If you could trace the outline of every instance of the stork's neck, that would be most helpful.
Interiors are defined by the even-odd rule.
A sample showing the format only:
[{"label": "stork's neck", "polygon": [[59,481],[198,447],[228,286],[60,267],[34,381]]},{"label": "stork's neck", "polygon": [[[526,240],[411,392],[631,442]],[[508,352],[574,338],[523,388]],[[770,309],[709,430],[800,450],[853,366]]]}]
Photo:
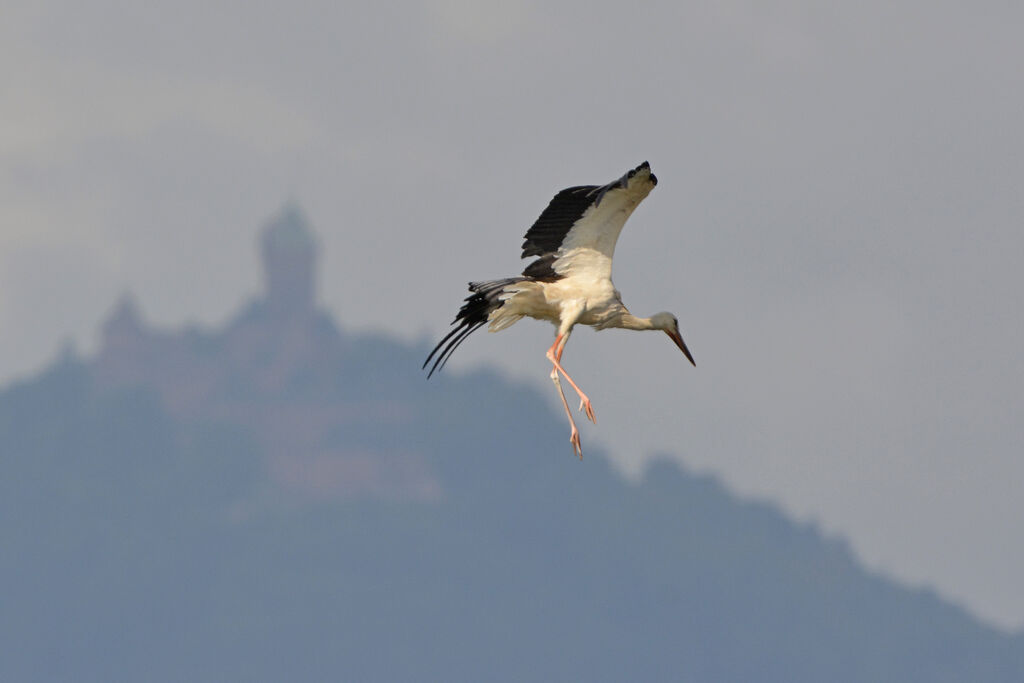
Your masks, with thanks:
[{"label": "stork's neck", "polygon": [[621,327],[626,329],[635,330],[649,330],[658,329],[651,318],[642,318],[635,316],[630,313],[626,312],[620,318]]}]

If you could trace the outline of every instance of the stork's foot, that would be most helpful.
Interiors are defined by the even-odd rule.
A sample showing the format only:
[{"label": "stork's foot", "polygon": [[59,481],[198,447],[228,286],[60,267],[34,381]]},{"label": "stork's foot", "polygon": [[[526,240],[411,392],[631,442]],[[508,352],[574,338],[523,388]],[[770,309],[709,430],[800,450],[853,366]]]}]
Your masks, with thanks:
[{"label": "stork's foot", "polygon": [[581,461],[583,456],[580,436],[578,430],[575,425],[572,425],[570,440],[575,454]]},{"label": "stork's foot", "polygon": [[581,393],[580,396],[581,399],[579,409],[581,412],[585,412],[586,416],[592,423],[596,424],[596,418],[589,398]]}]

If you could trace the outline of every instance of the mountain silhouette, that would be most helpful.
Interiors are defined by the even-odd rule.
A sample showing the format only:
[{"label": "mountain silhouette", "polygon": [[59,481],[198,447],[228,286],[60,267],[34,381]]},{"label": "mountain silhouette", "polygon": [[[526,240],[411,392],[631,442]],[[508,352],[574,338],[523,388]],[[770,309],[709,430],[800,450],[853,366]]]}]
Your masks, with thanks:
[{"label": "mountain silhouette", "polygon": [[298,208],[289,206],[262,232],[268,289],[219,329],[153,330],[129,297],[119,302],[104,325],[101,349],[88,359],[67,352],[38,375],[0,391],[0,580],[2,586],[0,679],[14,681],[321,681],[1024,681],[1024,638],[999,633],[929,591],[912,590],[862,569],[845,544],[788,519],[773,505],[739,500],[714,479],[659,461],[635,484],[620,479],[596,447],[582,463],[571,456],[558,410],[533,389],[486,370],[425,380],[419,367],[430,345],[346,331],[315,305],[315,243]]}]

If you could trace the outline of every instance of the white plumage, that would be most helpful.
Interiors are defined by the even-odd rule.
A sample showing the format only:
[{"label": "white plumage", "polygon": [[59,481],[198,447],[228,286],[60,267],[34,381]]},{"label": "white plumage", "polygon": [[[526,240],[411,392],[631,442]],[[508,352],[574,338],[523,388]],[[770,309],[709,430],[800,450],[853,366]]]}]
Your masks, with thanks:
[{"label": "white plumage", "polygon": [[596,422],[590,400],[579,388],[559,362],[574,325],[585,324],[599,330],[614,327],[636,330],[661,330],[667,334],[694,365],[694,360],[680,334],[676,317],[666,311],[644,319],[633,316],[624,305],[611,280],[612,260],[619,235],[627,219],[658,182],[648,163],[644,162],[617,180],[603,186],[577,186],[560,191],[525,235],[522,257],[536,256],[519,277],[469,283],[471,293],[453,321],[454,328],[437,344],[424,363],[424,368],[434,359],[429,375],[443,367],[454,351],[468,335],[486,323],[492,333],[506,328],[525,316],[552,322],[556,327],[556,338],[546,355],[552,365],[551,378],[555,384],[569,420],[574,453],[583,457],[579,433],[559,380],[560,372],[580,396],[580,408],[590,420]]}]

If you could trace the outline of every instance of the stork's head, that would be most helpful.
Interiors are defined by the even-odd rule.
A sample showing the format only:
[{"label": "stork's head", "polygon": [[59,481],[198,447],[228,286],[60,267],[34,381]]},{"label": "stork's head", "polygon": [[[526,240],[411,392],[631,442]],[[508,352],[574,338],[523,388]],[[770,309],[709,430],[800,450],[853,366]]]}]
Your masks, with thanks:
[{"label": "stork's head", "polygon": [[684,354],[692,365],[696,366],[695,362],[682,337],[679,331],[678,321],[674,314],[667,312],[660,312],[651,317],[651,322],[654,329],[663,330],[673,341]]}]

